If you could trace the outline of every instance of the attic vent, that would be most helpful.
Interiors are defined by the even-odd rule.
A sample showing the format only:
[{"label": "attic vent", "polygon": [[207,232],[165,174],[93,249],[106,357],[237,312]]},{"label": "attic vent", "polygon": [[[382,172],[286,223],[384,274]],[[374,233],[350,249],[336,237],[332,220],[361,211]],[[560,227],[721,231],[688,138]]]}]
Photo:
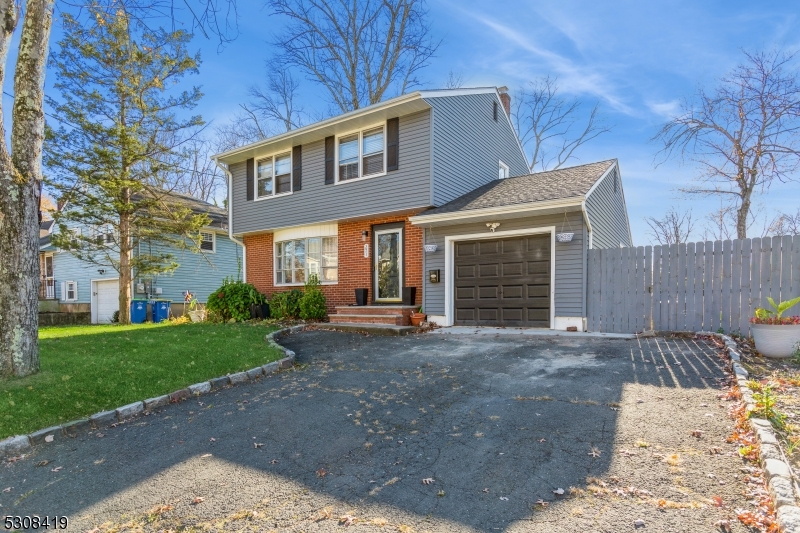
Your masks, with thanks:
[{"label": "attic vent", "polygon": [[614,192],[617,193],[618,191],[618,177],[616,173],[614,175]]},{"label": "attic vent", "polygon": [[497,121],[498,119],[498,104],[495,100],[495,102],[493,102],[493,117],[494,121]]}]

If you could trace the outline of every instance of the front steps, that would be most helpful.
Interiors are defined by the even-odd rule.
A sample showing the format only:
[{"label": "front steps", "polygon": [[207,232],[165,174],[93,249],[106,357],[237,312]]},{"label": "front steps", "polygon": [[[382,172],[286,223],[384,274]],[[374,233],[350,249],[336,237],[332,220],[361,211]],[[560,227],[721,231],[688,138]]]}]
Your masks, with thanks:
[{"label": "front steps", "polygon": [[329,315],[329,320],[331,324],[366,324],[381,325],[404,326],[411,326],[410,316],[419,306],[388,305],[368,305],[366,306],[337,306],[335,314]]}]

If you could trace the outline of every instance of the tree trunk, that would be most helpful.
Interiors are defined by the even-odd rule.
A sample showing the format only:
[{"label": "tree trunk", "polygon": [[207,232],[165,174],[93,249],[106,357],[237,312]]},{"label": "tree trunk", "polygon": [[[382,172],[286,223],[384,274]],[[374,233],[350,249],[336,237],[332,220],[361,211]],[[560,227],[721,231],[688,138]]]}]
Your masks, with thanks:
[{"label": "tree trunk", "polygon": [[[119,227],[119,247],[120,251],[119,264],[119,322],[122,324],[131,324],[130,309],[132,277],[131,259],[132,249],[130,215],[126,213],[120,216]],[[124,197],[128,198],[127,193]]]},{"label": "tree trunk", "polygon": [[750,212],[751,201],[750,201],[749,193],[743,200],[737,211],[737,221],[736,225],[737,229],[737,239],[746,239],[747,227],[747,219]]},{"label": "tree trunk", "polygon": [[[43,90],[53,7],[53,0],[30,0],[26,7],[15,72],[14,87],[15,98],[12,115],[11,156],[6,148],[4,139],[0,139],[0,239],[0,375],[27,375],[39,369],[38,344],[38,300],[39,278],[38,246],[39,206],[42,148],[44,137]],[[11,0],[0,0],[0,14],[1,19],[0,53],[7,54],[9,40],[15,24],[16,5]],[[0,56],[0,61],[5,65],[6,56]]]}]

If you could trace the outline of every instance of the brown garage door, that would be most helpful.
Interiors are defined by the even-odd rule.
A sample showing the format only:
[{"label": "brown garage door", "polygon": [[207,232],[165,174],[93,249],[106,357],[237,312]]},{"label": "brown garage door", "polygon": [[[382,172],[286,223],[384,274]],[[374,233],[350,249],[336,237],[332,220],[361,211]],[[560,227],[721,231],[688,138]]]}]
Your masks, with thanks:
[{"label": "brown garage door", "polygon": [[550,327],[550,235],[540,236],[526,236],[502,239],[456,242],[454,262],[454,295],[455,325],[479,326],[534,327]]}]

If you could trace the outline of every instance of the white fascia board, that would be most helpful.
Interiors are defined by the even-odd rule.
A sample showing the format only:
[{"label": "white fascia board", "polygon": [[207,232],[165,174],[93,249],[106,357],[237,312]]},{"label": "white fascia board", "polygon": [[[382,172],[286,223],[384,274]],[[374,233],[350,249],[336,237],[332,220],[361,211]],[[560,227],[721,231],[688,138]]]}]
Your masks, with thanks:
[{"label": "white fascia board", "polygon": [[427,90],[419,91],[422,98],[430,98],[467,95],[497,93],[497,87],[477,87],[475,88],[442,89],[436,90]]},{"label": "white fascia board", "polygon": [[535,202],[528,203],[462,211],[432,215],[421,214],[416,216],[409,217],[409,221],[414,225],[432,224],[461,221],[468,222],[470,219],[498,215],[506,215],[517,214],[521,216],[530,214],[534,216],[536,211],[548,209],[556,209],[572,207],[576,207],[580,208],[585,199],[584,195],[568,198],[555,200]]},{"label": "white fascia board", "polygon": [[334,125],[354,118],[415,100],[421,99],[421,93],[417,91],[352,111],[296,129],[292,130],[288,132],[251,143],[235,149],[213,155],[211,159],[215,161],[224,160],[245,152],[249,151],[296,136],[310,133],[320,129]]}]

